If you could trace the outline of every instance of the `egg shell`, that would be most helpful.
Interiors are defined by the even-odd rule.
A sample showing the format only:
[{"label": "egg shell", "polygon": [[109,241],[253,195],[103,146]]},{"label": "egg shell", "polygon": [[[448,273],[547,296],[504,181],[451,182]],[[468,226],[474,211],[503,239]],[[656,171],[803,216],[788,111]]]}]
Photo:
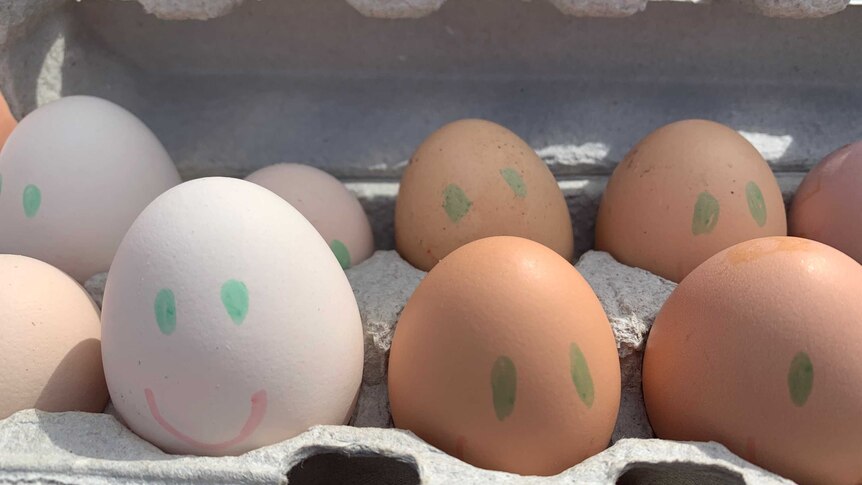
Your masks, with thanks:
[{"label": "egg shell", "polygon": [[544,244],[569,261],[574,251],[571,220],[564,197],[549,169],[528,145],[516,135],[500,125],[485,120],[467,119],[447,124],[430,135],[417,149],[403,173],[395,208],[395,234],[397,251],[415,267],[427,271],[450,252],[467,243],[485,237],[503,235],[524,237]]},{"label": "egg shell", "polygon": [[53,412],[70,411],[101,412],[105,407],[108,396],[101,360],[99,311],[85,290],[74,280],[59,270],[43,262],[24,256],[2,254],[0,258],[0,327],[2,333],[0,340],[0,415],[1,420],[20,410],[32,408]]},{"label": "egg shell", "polygon": [[226,178],[203,178],[181,184],[159,197],[141,213],[123,240],[107,278],[103,307],[103,361],[113,404],[132,430],[167,452],[206,455],[237,454],[295,436],[316,424],[344,424],[350,417],[361,379],[363,360],[363,333],[357,304],[343,270],[321,236],[299,212],[272,192],[249,182]]},{"label": "egg shell", "polygon": [[393,419],[396,427],[408,429],[434,446],[475,466],[529,475],[555,475],[605,448],[611,438],[620,402],[620,369],[614,338],[605,313],[590,286],[570,263],[540,243],[514,237],[491,237],[472,242],[450,253],[424,278],[408,302],[397,323],[390,355],[388,384]]},{"label": "egg shell", "polygon": [[283,198],[308,219],[330,246],[344,269],[360,263],[370,257],[374,250],[372,230],[366,214],[358,200],[338,179],[319,169],[306,165],[285,163],[268,166],[254,172],[248,176],[246,180],[265,187]]},{"label": "egg shell", "polygon": [[788,220],[790,233],[795,236],[812,239],[834,247],[851,256],[858,262],[862,262],[862,181],[862,140],[841,148],[830,154],[811,170],[797,190],[793,200]]},{"label": "egg shell", "polygon": [[800,483],[857,484],[862,480],[862,418],[862,324],[862,266],[835,249],[813,241],[789,237],[769,237],[741,243],[710,258],[681,282],[658,314],[646,346],[643,373],[643,390],[650,422],[659,438],[689,441],[717,441],[745,459]]},{"label": "egg shell", "polygon": [[0,228],[0,252],[28,255],[52,264],[82,283],[93,274],[107,271],[120,240],[141,210],[159,194],[180,182],[178,173],[166,151],[150,130],[132,114],[109,101],[89,96],[70,96],[42,106],[25,117],[11,134],[0,155]]},{"label": "egg shell", "polygon": [[645,269],[677,283],[710,256],[739,242],[764,236],[787,236],[786,214],[780,189],[771,170],[757,150],[734,130],[718,123],[702,120],[684,120],[661,127],[640,141],[614,170],[603,196],[596,220],[596,249],[608,252],[624,264]]},{"label": "egg shell", "polygon": [[2,93],[0,93],[0,149],[4,145],[6,140],[12,131],[17,126],[17,122],[12,114]]}]

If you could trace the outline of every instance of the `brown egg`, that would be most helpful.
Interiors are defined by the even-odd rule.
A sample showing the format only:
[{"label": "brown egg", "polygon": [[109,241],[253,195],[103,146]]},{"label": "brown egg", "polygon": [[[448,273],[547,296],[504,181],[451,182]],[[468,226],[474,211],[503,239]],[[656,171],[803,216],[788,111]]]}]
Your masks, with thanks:
[{"label": "brown egg", "polygon": [[11,113],[4,96],[0,92],[0,149],[4,145],[12,130],[17,126],[17,122]]},{"label": "brown egg", "polygon": [[565,200],[553,176],[544,163],[526,143],[509,130],[492,122],[468,118],[448,124],[431,134],[417,149],[403,173],[395,209],[395,235],[398,252],[415,267],[427,271],[446,255],[466,243],[485,237],[500,235],[519,236],[542,243],[568,260],[572,258],[574,249],[571,220]]},{"label": "brown egg", "polygon": [[794,197],[788,221],[790,234],[819,241],[836,248],[851,256],[858,262],[862,262],[862,189],[862,141],[843,147],[827,156],[808,174],[799,187]]},{"label": "brown egg", "polygon": [[755,238],[776,235],[786,235],[786,214],[780,189],[769,167],[756,149],[737,132],[721,124],[702,120],[686,120],[673,123],[658,129],[639,142],[616,168],[605,191],[596,220],[596,248],[611,253],[619,262],[644,269],[677,282],[710,256],[736,243]]},{"label": "brown egg", "polygon": [[800,483],[862,484],[862,300],[862,267],[843,253],[820,243],[792,237],[771,237],[743,242],[715,255],[688,275],[671,295],[657,317],[647,342],[643,371],[643,391],[650,421],[658,437],[674,440],[717,441],[745,459]]},{"label": "brown egg", "polygon": [[2,333],[0,340],[0,413],[0,420],[22,409],[35,408],[46,411],[76,411],[101,412],[105,407],[108,395],[101,359],[99,311],[85,290],[72,278],[50,265],[29,257],[13,255],[0,255],[0,329]]},{"label": "brown egg", "polygon": [[591,287],[568,261],[541,244],[517,237],[491,237],[470,243],[449,254],[425,277],[403,310],[396,328],[389,363],[389,393],[395,426],[407,429],[438,448],[475,466],[529,475],[553,475],[606,448],[612,435],[620,402],[620,372],[614,337],[605,314]]}]

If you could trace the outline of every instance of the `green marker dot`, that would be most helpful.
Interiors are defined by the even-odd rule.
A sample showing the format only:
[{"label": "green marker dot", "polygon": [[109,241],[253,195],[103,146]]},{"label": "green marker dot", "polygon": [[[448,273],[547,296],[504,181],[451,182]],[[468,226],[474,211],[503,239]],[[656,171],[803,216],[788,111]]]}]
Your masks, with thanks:
[{"label": "green marker dot", "polygon": [[814,375],[813,365],[807,353],[803,352],[798,352],[791,362],[788,374],[788,386],[791,399],[795,405],[801,407],[806,403],[812,390]]},{"label": "green marker dot", "polygon": [[169,336],[175,330],[176,324],[176,305],[173,292],[169,289],[160,289],[155,299],[154,308],[157,323],[162,333]]},{"label": "green marker dot", "polygon": [[518,198],[524,198],[527,194],[526,186],[522,178],[518,172],[511,168],[505,168],[500,170],[502,176]]},{"label": "green marker dot", "polygon": [[746,195],[749,209],[752,216],[758,225],[758,226],[762,227],[765,225],[767,218],[766,208],[762,193],[758,185],[754,181],[750,181],[746,186]]},{"label": "green marker dot", "polygon": [[719,216],[719,203],[717,199],[708,192],[706,191],[700,193],[695,205],[692,220],[692,234],[697,235],[706,234],[711,232],[717,224]]},{"label": "green marker dot", "polygon": [[351,265],[351,260],[349,252],[346,246],[340,241],[336,239],[330,243],[330,247],[337,259],[343,269],[348,269]]},{"label": "green marker dot", "polygon": [[25,187],[23,194],[23,205],[25,214],[27,218],[31,218],[35,216],[39,209],[41,204],[41,193],[37,186],[30,184]]},{"label": "green marker dot", "polygon": [[249,301],[248,289],[244,283],[240,281],[231,279],[223,284],[221,290],[221,299],[226,310],[233,321],[236,325],[240,325],[246,316],[248,311]]},{"label": "green marker dot", "polygon": [[443,207],[451,221],[456,223],[466,215],[472,205],[472,203],[460,187],[454,184],[449,184],[443,191],[444,200]]},{"label": "green marker dot", "polygon": [[493,403],[497,420],[502,421],[512,413],[514,408],[516,395],[517,377],[515,366],[512,360],[506,356],[500,356],[495,362],[491,371],[491,382]]},{"label": "green marker dot", "polygon": [[570,347],[570,373],[580,398],[588,408],[592,407],[595,397],[594,390],[594,386],[586,359],[580,348],[576,343],[572,343]]}]

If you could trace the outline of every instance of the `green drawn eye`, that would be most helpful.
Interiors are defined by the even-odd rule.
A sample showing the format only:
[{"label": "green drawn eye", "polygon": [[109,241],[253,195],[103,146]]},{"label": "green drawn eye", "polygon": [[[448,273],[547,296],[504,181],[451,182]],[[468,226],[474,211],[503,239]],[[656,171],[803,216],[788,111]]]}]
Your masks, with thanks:
[{"label": "green drawn eye", "polygon": [[154,308],[156,320],[161,332],[166,335],[170,335],[176,329],[176,304],[174,294],[170,289],[164,288],[159,291],[155,299]]},{"label": "green drawn eye", "polygon": [[693,235],[708,234],[713,230],[718,221],[720,209],[718,200],[708,192],[705,191],[699,194],[694,209],[692,219],[692,231]]},{"label": "green drawn eye", "polygon": [[232,279],[223,284],[221,290],[221,299],[226,310],[233,321],[237,325],[241,325],[248,312],[249,302],[249,296],[247,287],[243,282]]},{"label": "green drawn eye", "polygon": [[512,413],[514,409],[516,396],[517,378],[515,366],[512,360],[506,356],[500,356],[495,362],[492,368],[491,373],[492,398],[496,416],[501,422]]},{"label": "green drawn eye", "polygon": [[574,383],[578,394],[582,401],[588,408],[592,407],[595,396],[594,387],[589,368],[585,357],[578,345],[573,342],[570,347],[570,371],[573,383]]},{"label": "green drawn eye", "polygon": [[31,218],[35,216],[39,209],[41,204],[41,192],[37,186],[30,184],[25,187],[23,194],[23,206],[26,217]]},{"label": "green drawn eye", "polygon": [[766,205],[761,191],[758,185],[754,181],[750,181],[746,186],[746,195],[750,213],[757,224],[761,227],[765,225],[767,218]]},{"label": "green drawn eye", "polygon": [[460,187],[454,184],[449,184],[444,190],[443,194],[444,198],[443,207],[448,217],[452,222],[456,223],[467,214],[470,209],[472,202]]},{"label": "green drawn eye", "polygon": [[517,198],[524,198],[527,194],[526,186],[522,178],[518,172],[511,168],[505,168],[500,170],[501,175],[513,191]]},{"label": "green drawn eye", "polygon": [[344,243],[339,240],[335,239],[330,243],[330,247],[337,259],[343,270],[344,269],[348,269],[351,265],[351,260],[350,255],[348,249]]},{"label": "green drawn eye", "polygon": [[788,374],[788,386],[791,399],[795,405],[801,407],[806,403],[812,390],[813,386],[814,372],[813,365],[807,353],[799,351],[794,357],[791,362]]}]

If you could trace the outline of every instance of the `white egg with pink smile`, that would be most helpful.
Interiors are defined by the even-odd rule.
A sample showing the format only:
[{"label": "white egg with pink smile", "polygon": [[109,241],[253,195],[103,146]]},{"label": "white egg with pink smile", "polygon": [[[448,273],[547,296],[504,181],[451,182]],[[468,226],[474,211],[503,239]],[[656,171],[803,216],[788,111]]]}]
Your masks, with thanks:
[{"label": "white egg with pink smile", "polygon": [[170,453],[205,455],[234,455],[296,436],[316,424],[346,424],[354,405],[361,380],[363,361],[363,335],[358,308],[350,286],[334,254],[312,225],[286,201],[260,186],[236,179],[204,178],[182,184],[161,195],[142,212],[121,242],[108,276],[102,311],[102,353],[108,387],[115,407],[128,426],[140,436]]}]

